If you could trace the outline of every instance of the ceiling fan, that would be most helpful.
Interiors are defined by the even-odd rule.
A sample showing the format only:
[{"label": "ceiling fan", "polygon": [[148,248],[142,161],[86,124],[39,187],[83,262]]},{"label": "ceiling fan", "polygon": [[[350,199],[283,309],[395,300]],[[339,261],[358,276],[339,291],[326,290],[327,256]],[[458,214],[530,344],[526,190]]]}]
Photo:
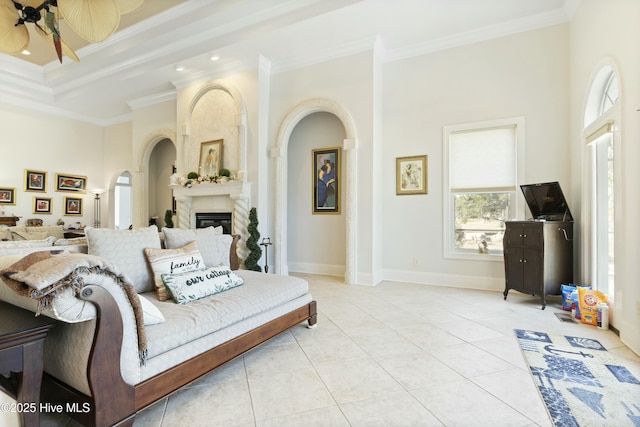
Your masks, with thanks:
[{"label": "ceiling fan", "polygon": [[0,52],[11,54],[17,54],[26,49],[29,43],[29,34],[26,24],[33,24],[35,31],[55,47],[60,63],[63,54],[75,61],[80,61],[75,53],[62,39],[58,25],[59,19],[65,19],[69,26],[82,38],[92,43],[103,41],[116,31],[120,22],[120,15],[128,13],[136,9],[143,4],[144,0],[0,0]]}]

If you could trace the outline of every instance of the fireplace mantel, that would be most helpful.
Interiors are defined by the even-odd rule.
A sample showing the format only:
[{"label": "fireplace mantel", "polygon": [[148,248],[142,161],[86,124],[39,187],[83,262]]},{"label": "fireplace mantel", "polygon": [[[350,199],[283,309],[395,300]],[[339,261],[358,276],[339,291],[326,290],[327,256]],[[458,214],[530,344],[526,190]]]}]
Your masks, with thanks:
[{"label": "fireplace mantel", "polygon": [[234,199],[238,197],[250,197],[251,182],[242,181],[231,181],[233,182],[219,183],[210,183],[206,182],[202,183],[194,184],[190,187],[186,187],[179,185],[173,185],[169,186],[173,189],[174,198],[175,196],[177,200],[180,197],[195,197],[218,196],[228,196]]},{"label": "fireplace mantel", "polygon": [[249,216],[251,189],[251,183],[246,181],[234,181],[222,183],[203,183],[193,184],[190,188],[179,185],[170,185],[177,203],[176,210],[178,227],[184,229],[195,229],[195,216],[196,212],[217,211],[232,211],[234,234],[240,235],[241,239],[238,245],[238,254],[241,259],[246,258],[246,247],[245,243],[248,236],[247,228],[249,223]]}]

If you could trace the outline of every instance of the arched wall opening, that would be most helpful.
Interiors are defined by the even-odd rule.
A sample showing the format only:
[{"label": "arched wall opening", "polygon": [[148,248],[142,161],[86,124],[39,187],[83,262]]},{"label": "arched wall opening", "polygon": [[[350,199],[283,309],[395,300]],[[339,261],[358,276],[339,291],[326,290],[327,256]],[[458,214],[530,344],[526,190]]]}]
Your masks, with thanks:
[{"label": "arched wall opening", "polygon": [[282,123],[276,139],[276,146],[271,151],[271,157],[275,158],[276,193],[275,198],[275,237],[274,241],[276,273],[285,274],[289,273],[288,258],[288,230],[289,168],[289,146],[294,129],[304,118],[315,113],[329,113],[338,119],[344,130],[344,138],[339,145],[342,151],[343,174],[342,175],[343,207],[341,211],[344,216],[345,237],[343,242],[345,249],[345,266],[344,277],[347,284],[357,283],[357,263],[356,250],[357,234],[356,221],[357,215],[355,190],[357,186],[357,134],[353,120],[347,110],[337,103],[331,100],[318,98],[306,101],[296,106],[285,118]]}]

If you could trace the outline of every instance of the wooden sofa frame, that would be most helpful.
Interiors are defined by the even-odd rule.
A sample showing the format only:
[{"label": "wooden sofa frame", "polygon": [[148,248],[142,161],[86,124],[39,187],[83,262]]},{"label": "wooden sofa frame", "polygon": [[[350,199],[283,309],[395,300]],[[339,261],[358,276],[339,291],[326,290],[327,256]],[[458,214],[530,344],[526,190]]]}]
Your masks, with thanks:
[{"label": "wooden sofa frame", "polygon": [[[55,405],[60,404],[73,419],[86,426],[132,426],[137,412],[142,410],[229,361],[280,333],[306,320],[311,327],[317,323],[316,300],[310,303],[279,317],[154,376],[134,386],[130,386],[122,379],[120,367],[120,354],[123,337],[123,327],[118,306],[112,296],[104,288],[94,285],[86,285],[79,298],[94,303],[97,309],[96,328],[88,363],[87,372],[91,396],[86,395],[45,373],[43,380],[41,400]],[[232,269],[238,265],[237,257],[231,261]],[[231,253],[235,254],[235,238]]]}]

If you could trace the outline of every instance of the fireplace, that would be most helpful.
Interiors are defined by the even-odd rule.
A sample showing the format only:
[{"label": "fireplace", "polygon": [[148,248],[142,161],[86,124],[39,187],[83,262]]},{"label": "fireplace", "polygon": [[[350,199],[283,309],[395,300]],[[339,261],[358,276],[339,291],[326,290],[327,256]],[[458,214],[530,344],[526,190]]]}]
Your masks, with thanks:
[{"label": "fireplace", "polygon": [[215,227],[222,226],[224,234],[232,234],[232,212],[201,212],[199,213],[195,213],[195,224],[196,228],[205,228],[211,226]]}]

